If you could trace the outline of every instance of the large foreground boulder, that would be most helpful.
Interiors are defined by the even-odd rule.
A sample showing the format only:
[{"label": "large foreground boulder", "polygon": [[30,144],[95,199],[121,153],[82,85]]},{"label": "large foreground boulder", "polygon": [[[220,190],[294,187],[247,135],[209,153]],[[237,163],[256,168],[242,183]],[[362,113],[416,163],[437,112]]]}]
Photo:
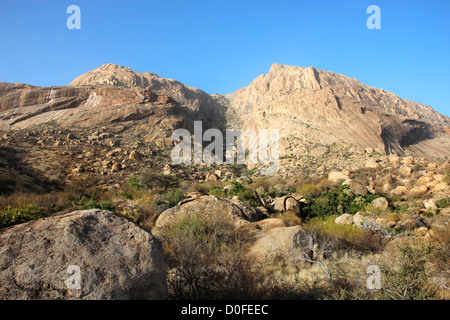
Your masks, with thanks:
[{"label": "large foreground boulder", "polygon": [[0,299],[166,299],[166,267],[163,250],[159,242],[152,234],[123,218],[117,216],[108,211],[93,209],[91,210],[77,211],[63,215],[30,222],[0,230]]}]

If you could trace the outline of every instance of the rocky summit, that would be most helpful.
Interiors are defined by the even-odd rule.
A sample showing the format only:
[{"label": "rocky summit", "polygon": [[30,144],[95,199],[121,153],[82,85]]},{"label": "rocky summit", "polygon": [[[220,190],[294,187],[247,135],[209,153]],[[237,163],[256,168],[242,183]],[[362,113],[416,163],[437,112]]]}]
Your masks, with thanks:
[{"label": "rocky summit", "polygon": [[[344,146],[352,146],[363,150],[370,149],[389,154],[394,153],[404,156],[408,147],[415,146],[416,156],[422,142],[432,140],[437,137],[448,136],[450,119],[436,112],[430,107],[402,99],[392,93],[365,85],[357,80],[331,72],[319,70],[312,67],[305,68],[275,64],[270,69],[269,73],[259,76],[247,87],[227,96],[231,107],[244,127],[257,129],[268,128],[277,128],[281,130],[282,144],[281,154],[288,156],[293,156],[307,152],[310,146],[317,152],[334,143]],[[430,153],[437,155],[443,151],[448,155],[448,140],[436,141],[436,149]],[[420,155],[429,154],[430,149]]]}]

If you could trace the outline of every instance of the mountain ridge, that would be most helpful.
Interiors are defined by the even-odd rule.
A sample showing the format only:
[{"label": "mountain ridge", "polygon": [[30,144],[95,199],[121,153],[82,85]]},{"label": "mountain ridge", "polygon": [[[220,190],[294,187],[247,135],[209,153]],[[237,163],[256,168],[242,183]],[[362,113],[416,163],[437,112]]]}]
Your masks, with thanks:
[{"label": "mountain ridge", "polygon": [[[311,66],[306,68],[273,63],[268,73],[258,76],[249,85],[229,94],[208,94],[200,89],[188,86],[176,80],[163,78],[152,72],[141,73],[124,66],[108,63],[77,77],[66,87],[39,87],[22,84],[0,83],[0,130],[22,128],[51,120],[63,125],[97,125],[104,122],[146,118],[154,112],[152,102],[167,105],[176,104],[175,113],[181,117],[167,128],[173,129],[182,124],[190,129],[194,120],[203,120],[206,128],[242,127],[248,129],[280,128],[281,156],[291,156],[307,152],[306,143],[318,148],[337,143],[362,149],[371,148],[387,154],[395,153],[402,156],[407,154],[406,149],[412,145],[438,137],[447,137],[450,132],[450,118],[440,114],[431,107],[404,99],[386,90],[364,85],[359,80],[328,71],[319,70]],[[77,121],[69,119],[74,113],[79,115]],[[118,112],[123,114],[118,118],[114,115]],[[428,142],[426,149],[434,148]]]}]

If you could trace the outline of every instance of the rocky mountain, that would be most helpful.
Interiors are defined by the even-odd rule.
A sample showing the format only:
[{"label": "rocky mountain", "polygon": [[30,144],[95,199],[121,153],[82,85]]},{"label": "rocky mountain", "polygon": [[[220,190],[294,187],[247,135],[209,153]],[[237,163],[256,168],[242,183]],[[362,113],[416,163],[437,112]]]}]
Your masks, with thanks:
[{"label": "rocky mountain", "polygon": [[[279,128],[282,139],[280,154],[288,156],[305,153],[307,144],[313,144],[316,149],[335,143],[364,149],[371,148],[387,154],[394,153],[404,156],[408,147],[429,139],[444,136],[449,133],[450,119],[438,113],[428,106],[402,99],[388,91],[367,86],[352,78],[326,71],[318,70],[312,67],[305,68],[282,65],[274,63],[268,74],[260,75],[247,87],[227,96],[232,110],[243,127],[256,129],[269,128]],[[446,142],[437,142],[435,146],[429,145],[427,149],[438,148],[449,144],[447,139]]]},{"label": "rocky mountain", "polygon": [[[192,130],[194,120],[203,120],[203,128],[280,129],[280,174],[285,175],[303,175],[365,166],[369,156],[395,153],[401,156],[410,155],[434,161],[449,157],[449,118],[436,112],[430,107],[402,99],[392,93],[365,85],[354,79],[327,71],[274,64],[268,74],[261,75],[248,86],[228,95],[210,95],[199,89],[187,86],[173,79],[165,79],[151,72],[141,73],[113,64],[106,64],[76,78],[68,87],[39,87],[23,84],[0,83],[0,134],[2,160],[0,167],[2,181],[1,190],[11,190],[13,181],[21,190],[42,189],[38,182],[42,176],[54,182],[71,174],[77,174],[85,171],[98,173],[107,176],[135,174],[144,167],[157,166],[167,172],[177,170],[179,175],[196,180],[208,176],[199,168],[170,168],[171,133],[177,128]],[[141,155],[140,160],[130,160],[129,156],[134,151]]]}]

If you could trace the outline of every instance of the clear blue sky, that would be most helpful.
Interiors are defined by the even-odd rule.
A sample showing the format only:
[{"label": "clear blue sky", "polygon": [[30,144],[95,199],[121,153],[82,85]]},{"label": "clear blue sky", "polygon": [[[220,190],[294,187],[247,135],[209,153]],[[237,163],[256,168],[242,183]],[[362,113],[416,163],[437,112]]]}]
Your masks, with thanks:
[{"label": "clear blue sky", "polygon": [[[113,63],[129,67],[138,72],[152,71],[166,78],[172,78],[210,93],[229,93],[247,85],[260,74],[267,73],[273,62],[304,67],[309,66],[342,74],[355,78],[366,84],[393,92],[403,98],[429,105],[442,114],[450,116],[450,60],[450,0],[281,0],[275,1],[255,0],[160,0],[156,1],[56,0],[0,0],[0,81],[27,83],[40,86],[67,85],[76,77],[105,63]],[[66,27],[67,7],[74,4],[81,8],[81,30],[70,30]],[[368,5],[377,4],[381,10],[381,30],[369,30],[366,26]]]}]

